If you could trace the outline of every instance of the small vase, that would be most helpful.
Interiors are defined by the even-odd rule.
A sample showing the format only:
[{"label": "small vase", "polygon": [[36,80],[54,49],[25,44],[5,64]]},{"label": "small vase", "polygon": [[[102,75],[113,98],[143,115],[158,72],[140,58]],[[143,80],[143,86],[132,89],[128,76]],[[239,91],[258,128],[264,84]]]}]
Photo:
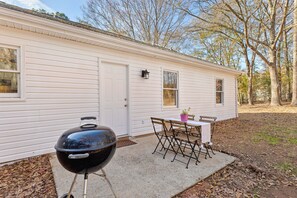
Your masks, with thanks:
[{"label": "small vase", "polygon": [[181,121],[183,122],[187,122],[188,120],[188,114],[180,114]]}]

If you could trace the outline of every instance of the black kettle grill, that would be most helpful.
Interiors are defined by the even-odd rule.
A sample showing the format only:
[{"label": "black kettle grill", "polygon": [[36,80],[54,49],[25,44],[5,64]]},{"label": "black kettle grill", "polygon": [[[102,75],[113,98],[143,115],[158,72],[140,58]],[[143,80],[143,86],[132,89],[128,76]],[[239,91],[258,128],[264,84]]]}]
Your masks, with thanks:
[{"label": "black kettle grill", "polygon": [[[81,126],[79,127],[73,128],[63,133],[58,140],[57,144],[55,146],[57,157],[62,166],[66,169],[71,172],[76,173],[70,189],[68,193],[62,196],[63,197],[68,198],[72,197],[71,192],[78,174],[84,174],[84,190],[83,197],[86,198],[88,174],[95,172],[101,169],[110,161],[114,154],[116,149],[116,136],[112,129],[104,126],[98,126],[96,122],[96,117],[82,117],[81,120]],[[91,119],[93,122],[89,123]]]}]

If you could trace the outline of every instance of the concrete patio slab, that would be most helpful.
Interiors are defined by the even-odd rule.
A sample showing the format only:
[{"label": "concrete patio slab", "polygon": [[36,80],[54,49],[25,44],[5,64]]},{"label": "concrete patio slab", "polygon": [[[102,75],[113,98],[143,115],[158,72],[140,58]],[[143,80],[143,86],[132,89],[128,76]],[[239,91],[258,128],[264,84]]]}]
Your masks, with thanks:
[{"label": "concrete patio slab", "polygon": [[[115,155],[111,161],[104,169],[115,193],[117,198],[142,198],[140,197],[152,198],[163,197],[161,198],[171,197],[200,181],[234,161],[234,157],[218,152],[210,159],[204,159],[204,156],[199,158],[201,162],[196,166],[193,159],[187,170],[185,167],[186,165],[178,161],[171,162],[173,156],[173,152],[169,152],[164,160],[160,154],[151,154],[157,142],[155,136],[149,136],[134,139],[138,144],[117,149]],[[67,171],[60,165],[54,154],[51,161],[57,192],[59,197],[69,190],[74,174]],[[113,198],[113,194],[106,180],[98,175],[90,174],[88,184],[88,198],[96,197]],[[83,187],[83,176],[79,175],[72,194],[76,197],[82,197]],[[186,159],[179,155],[178,159],[186,162]]]}]

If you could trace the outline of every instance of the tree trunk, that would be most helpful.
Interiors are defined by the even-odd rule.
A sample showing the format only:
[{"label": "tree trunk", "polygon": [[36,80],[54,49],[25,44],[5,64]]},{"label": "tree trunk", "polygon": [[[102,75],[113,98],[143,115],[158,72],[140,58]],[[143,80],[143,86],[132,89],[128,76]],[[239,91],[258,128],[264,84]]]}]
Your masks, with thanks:
[{"label": "tree trunk", "polygon": [[291,99],[291,83],[290,68],[289,53],[288,46],[287,33],[285,30],[284,35],[284,64],[286,71],[286,75],[288,80],[286,90],[286,101],[290,101]]},{"label": "tree trunk", "polygon": [[[297,70],[296,66],[297,68],[296,52],[294,49],[294,54],[292,55],[296,58],[292,58],[294,59],[293,64],[293,69],[292,74],[293,78],[292,89],[292,100],[291,105],[296,106],[297,106]],[[294,36],[295,38],[295,35]]]},{"label": "tree trunk", "polygon": [[250,105],[254,105],[253,98],[253,73],[250,73],[250,76],[248,76],[248,81],[249,79],[248,86],[248,104]]},{"label": "tree trunk", "polygon": [[288,80],[287,88],[286,93],[286,101],[290,101],[292,99],[291,92],[291,82],[290,77],[291,79],[290,74],[290,67],[288,66],[286,66],[286,73]]},{"label": "tree trunk", "polygon": [[281,38],[278,45],[277,54],[277,71],[279,86],[279,93],[280,101],[282,101],[282,72],[281,65],[282,67],[281,62],[281,50],[282,42],[283,42],[282,38]]},{"label": "tree trunk", "polygon": [[275,66],[269,66],[270,77],[271,81],[271,100],[270,105],[273,106],[278,106],[280,105],[279,90],[278,79],[277,72]]},{"label": "tree trunk", "polygon": [[277,106],[281,105],[280,101],[279,92],[279,86],[278,75],[276,61],[276,51],[272,49],[269,50],[269,55],[270,63],[269,68],[271,84],[271,100],[270,105],[273,106]]},{"label": "tree trunk", "polygon": [[[252,64],[249,59],[247,49],[247,45],[246,47],[243,43],[242,48],[243,48],[243,52],[245,59],[246,66],[247,70],[248,82],[248,91],[247,95],[248,99],[248,103],[249,105],[253,105],[253,69],[254,59],[252,60]],[[254,53],[253,56],[252,58],[254,58]]]},{"label": "tree trunk", "polygon": [[296,11],[297,5],[297,0],[294,0],[294,21],[293,38],[293,69],[292,73],[293,78],[292,89],[292,100],[291,105],[297,106],[297,25],[296,27],[297,19],[297,9]]},{"label": "tree trunk", "polygon": [[[291,105],[296,106],[297,106],[297,67],[296,69],[297,65],[297,61],[296,58],[294,58],[295,60],[293,62],[293,69],[292,74],[293,78],[292,89],[292,100]],[[296,52],[295,51],[293,56],[296,56]]]}]

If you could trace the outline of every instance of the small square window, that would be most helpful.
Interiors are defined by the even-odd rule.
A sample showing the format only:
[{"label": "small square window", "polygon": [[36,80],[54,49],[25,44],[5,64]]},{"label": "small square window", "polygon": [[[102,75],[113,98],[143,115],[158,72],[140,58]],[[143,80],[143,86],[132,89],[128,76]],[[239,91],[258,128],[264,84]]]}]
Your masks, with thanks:
[{"label": "small square window", "polygon": [[20,78],[21,72],[20,73],[19,53],[19,48],[9,47],[0,45],[0,98],[7,98],[20,97]]}]

